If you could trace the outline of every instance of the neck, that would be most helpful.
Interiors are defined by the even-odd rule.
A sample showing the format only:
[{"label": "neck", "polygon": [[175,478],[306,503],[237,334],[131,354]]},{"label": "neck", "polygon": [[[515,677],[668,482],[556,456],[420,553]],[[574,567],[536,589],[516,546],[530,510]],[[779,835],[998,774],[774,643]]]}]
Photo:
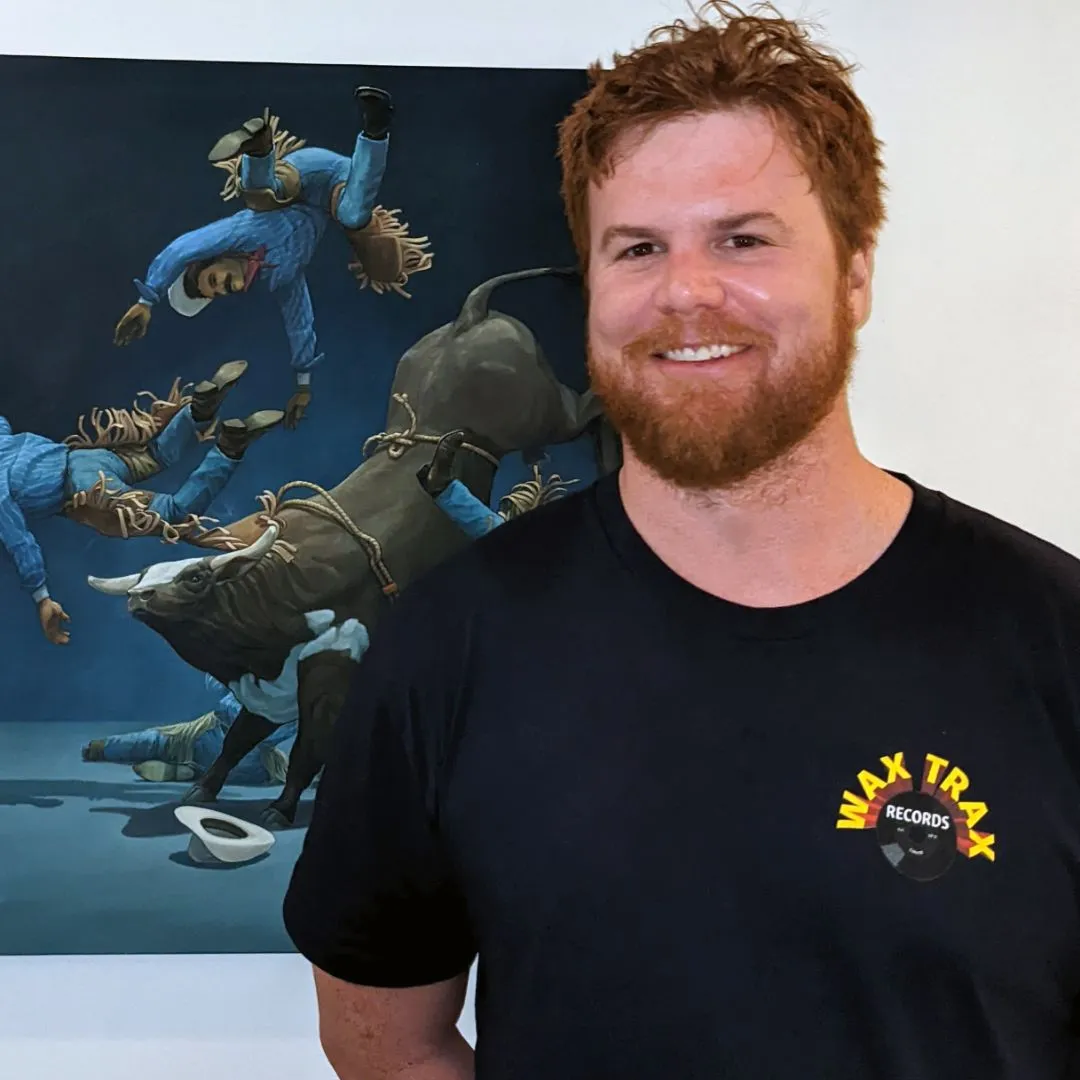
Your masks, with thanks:
[{"label": "neck", "polygon": [[729,489],[689,492],[658,477],[626,448],[619,478],[621,496],[631,522],[649,546],[674,571],[700,589],[733,602],[756,607],[782,606],[804,602],[839,588],[866,570],[891,543],[910,509],[912,489],[866,459],[858,449],[846,403],[842,400],[812,436],[771,466]]}]

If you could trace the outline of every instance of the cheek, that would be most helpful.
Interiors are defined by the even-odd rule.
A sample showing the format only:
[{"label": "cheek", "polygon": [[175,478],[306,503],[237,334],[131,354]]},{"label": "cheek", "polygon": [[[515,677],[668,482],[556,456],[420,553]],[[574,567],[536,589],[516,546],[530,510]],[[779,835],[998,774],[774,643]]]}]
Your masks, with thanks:
[{"label": "cheek", "polygon": [[834,311],[832,294],[818,286],[816,278],[798,277],[792,278],[786,275],[745,273],[729,278],[726,289],[726,297],[731,315],[743,318],[752,326],[765,332],[781,343],[815,339],[830,331]]},{"label": "cheek", "polygon": [[602,347],[622,346],[656,324],[657,316],[652,296],[652,290],[643,279],[643,275],[618,274],[609,270],[590,278],[589,299],[589,319],[590,337],[594,345]]}]

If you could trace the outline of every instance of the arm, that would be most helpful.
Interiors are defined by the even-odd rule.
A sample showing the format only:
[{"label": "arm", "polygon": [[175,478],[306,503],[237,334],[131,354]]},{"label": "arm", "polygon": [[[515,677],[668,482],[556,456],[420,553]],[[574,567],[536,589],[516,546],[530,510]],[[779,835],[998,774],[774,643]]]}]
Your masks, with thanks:
[{"label": "arm", "polygon": [[47,639],[54,644],[67,645],[70,639],[69,633],[63,629],[62,623],[69,621],[69,617],[59,603],[52,599],[47,588],[44,561],[40,546],[28,527],[21,509],[12,497],[7,475],[0,475],[0,542],[12,558],[24,590],[29,593],[37,608],[39,622]]},{"label": "arm", "polygon": [[504,519],[473,494],[460,480],[453,479],[444,491],[435,497],[436,504],[473,539],[477,539],[504,523]]},{"label": "arm", "polygon": [[318,353],[313,310],[306,278],[301,272],[292,281],[276,291],[291,355],[291,365],[296,375],[298,388],[310,387],[312,369],[323,359],[323,354]]},{"label": "arm", "polygon": [[231,247],[233,227],[229,218],[223,218],[183,234],[175,239],[156,256],[149,266],[145,282],[135,279],[134,283],[140,297],[140,303],[149,307],[163,300],[169,288],[190,262],[218,255]]},{"label": "arm", "polygon": [[0,542],[12,558],[23,589],[30,594],[36,605],[49,597],[43,554],[37,540],[29,528],[22,511],[12,496],[7,476],[0,474]]},{"label": "arm", "polygon": [[401,989],[384,989],[359,986],[336,979],[315,967],[314,974],[320,1024],[320,1039],[325,1055],[341,1080],[474,1080],[473,1050],[455,1026],[464,1001],[468,978],[467,973],[433,985]]},{"label": "arm", "polygon": [[382,619],[368,651],[355,668],[348,696],[336,721],[301,853],[293,869],[283,908],[285,927],[298,951],[313,964],[323,1049],[343,1080],[472,1080],[472,1053],[456,1028],[468,972],[477,951],[465,899],[439,828],[440,763],[449,759],[444,747],[452,724],[467,634],[440,630],[439,604],[426,603],[415,584]]},{"label": "arm", "polygon": [[231,692],[227,691],[221,696],[215,711],[224,716],[231,722],[236,720],[243,708],[241,704]]}]

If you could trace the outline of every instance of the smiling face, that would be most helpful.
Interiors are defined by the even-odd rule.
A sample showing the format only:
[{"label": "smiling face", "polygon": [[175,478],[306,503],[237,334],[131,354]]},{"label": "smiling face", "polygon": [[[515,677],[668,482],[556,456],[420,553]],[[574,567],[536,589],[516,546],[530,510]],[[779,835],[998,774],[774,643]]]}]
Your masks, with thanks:
[{"label": "smiling face", "polygon": [[668,481],[689,488],[722,488],[735,484],[789,452],[839,406],[854,357],[854,334],[869,310],[869,258],[857,252],[843,268],[823,208],[797,158],[766,114],[755,109],[710,112],[663,122],[642,139],[617,145],[616,170],[589,191],[589,368],[593,386],[632,455]]},{"label": "smiling face", "polygon": [[207,298],[222,296],[244,291],[244,279],[245,267],[242,260],[232,257],[223,257],[209,264],[199,271],[197,278],[197,288],[200,295]]}]

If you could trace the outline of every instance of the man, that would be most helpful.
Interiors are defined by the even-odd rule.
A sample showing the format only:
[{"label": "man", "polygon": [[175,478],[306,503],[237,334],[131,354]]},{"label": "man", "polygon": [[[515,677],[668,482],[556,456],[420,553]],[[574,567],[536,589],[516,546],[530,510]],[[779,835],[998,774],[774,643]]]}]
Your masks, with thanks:
[{"label": "man", "polygon": [[[845,393],[858,330],[869,317],[873,247],[883,217],[880,148],[844,65],[792,21],[740,14],[678,26],[592,75],[593,85],[560,130],[568,220],[587,274],[589,373],[624,444],[619,472],[489,534],[409,588],[375,633],[343,712],[283,913],[294,944],[315,966],[322,1043],[339,1076],[414,1080],[667,1080],[691,1078],[1062,1080],[1072,1053],[1080,971],[1080,566],[1051,545],[863,458],[854,437]],[[476,1058],[455,1028],[471,962],[479,956]]]},{"label": "man", "polygon": [[563,496],[567,487],[556,473],[546,482],[541,477],[538,464],[533,464],[533,479],[516,484],[499,502],[499,510],[493,511],[462,482],[454,477],[452,473],[455,458],[463,443],[477,441],[466,430],[460,429],[448,433],[439,440],[431,462],[418,470],[417,476],[421,485],[443,512],[471,538],[476,539],[522,514]]},{"label": "man", "polygon": [[115,344],[124,346],[146,334],[154,306],[167,299],[174,312],[194,318],[215,299],[248,292],[257,280],[263,282],[279,303],[297,386],[287,405],[285,427],[294,428],[312,401],[311,373],[324,357],[318,349],[313,310],[305,273],[330,219],[337,221],[356,242],[354,250],[382,263],[386,242],[398,253],[404,243],[396,236],[378,237],[379,222],[373,220],[377,196],[386,167],[393,104],[385,91],[362,86],[355,91],[362,123],[350,158],[322,148],[297,148],[278,162],[268,113],[219,139],[208,156],[216,164],[231,164],[247,208],[178,236],[152,260],[145,281],[134,281],[140,298],[119,321],[114,334]]},{"label": "man", "polygon": [[[44,556],[27,520],[62,514],[111,535],[159,531],[163,525],[180,525],[203,514],[232,477],[250,445],[284,420],[280,410],[260,410],[243,419],[230,419],[219,425],[213,446],[175,493],[152,492],[140,487],[144,480],[175,463],[207,434],[227,393],[245,373],[248,362],[239,360],[221,365],[211,379],[197,383],[190,397],[157,432],[150,421],[143,425],[142,440],[124,437],[139,431],[130,414],[123,420],[115,409],[99,440],[72,437],[61,444],[31,431],[14,434],[10,422],[0,415],[0,542],[14,563],[21,585],[36,605],[42,632],[52,644],[67,645],[71,636],[63,626],[70,618],[49,592]],[[134,521],[138,527],[129,530],[126,523]]]},{"label": "man", "polygon": [[[82,747],[83,761],[129,764],[136,775],[148,782],[188,782],[203,775],[221,753],[225,737],[243,707],[228,689],[207,675],[207,687],[221,695],[215,708],[191,720],[113,735],[91,741]],[[257,747],[247,753],[229,775],[229,784],[254,786],[285,782],[289,750],[297,732],[296,720],[278,725]]]}]

